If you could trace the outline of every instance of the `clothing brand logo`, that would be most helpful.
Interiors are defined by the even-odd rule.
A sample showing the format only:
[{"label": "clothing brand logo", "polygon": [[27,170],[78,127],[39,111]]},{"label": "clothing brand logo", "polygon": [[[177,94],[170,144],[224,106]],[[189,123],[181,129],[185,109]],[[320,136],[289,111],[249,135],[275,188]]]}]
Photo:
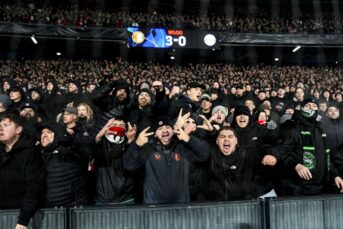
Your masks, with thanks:
[{"label": "clothing brand logo", "polygon": [[175,161],[180,161],[181,158],[179,153],[175,153],[174,156]]},{"label": "clothing brand logo", "polygon": [[161,155],[159,153],[155,153],[154,156],[155,160],[159,160],[158,161],[161,159]]}]

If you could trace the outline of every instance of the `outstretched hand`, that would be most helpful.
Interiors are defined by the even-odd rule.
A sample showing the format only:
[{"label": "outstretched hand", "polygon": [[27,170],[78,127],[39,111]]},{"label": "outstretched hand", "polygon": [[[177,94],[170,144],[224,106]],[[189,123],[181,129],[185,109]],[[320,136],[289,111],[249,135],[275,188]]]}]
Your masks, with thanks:
[{"label": "outstretched hand", "polygon": [[135,138],[137,132],[137,128],[135,124],[134,125],[133,127],[129,121],[128,123],[128,132],[127,130],[126,135],[128,139],[128,143],[131,143]]},{"label": "outstretched hand", "polygon": [[185,126],[186,121],[190,116],[191,115],[190,112],[189,112],[184,115],[182,115],[183,109],[180,109],[180,111],[176,122],[174,126],[174,129],[177,129],[175,130],[183,128],[184,124]]},{"label": "outstretched hand", "polygon": [[189,142],[190,138],[190,136],[181,128],[177,129],[175,129],[174,132],[175,133],[177,134],[178,139],[185,142]]},{"label": "outstretched hand", "polygon": [[203,120],[203,124],[201,125],[197,125],[197,128],[200,128],[211,132],[212,130],[213,132],[213,127],[210,121],[203,115],[199,115],[199,118],[200,116]]},{"label": "outstretched hand", "polygon": [[141,146],[145,145],[148,142],[149,138],[147,138],[155,133],[153,132],[146,132],[151,128],[149,127],[145,128],[142,132],[141,131],[137,138],[136,143],[137,145],[141,147]]}]

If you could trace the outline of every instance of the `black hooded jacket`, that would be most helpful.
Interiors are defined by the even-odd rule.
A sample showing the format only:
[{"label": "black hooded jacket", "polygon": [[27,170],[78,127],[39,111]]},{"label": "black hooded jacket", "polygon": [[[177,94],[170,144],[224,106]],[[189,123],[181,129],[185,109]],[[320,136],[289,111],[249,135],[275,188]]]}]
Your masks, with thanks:
[{"label": "black hooded jacket", "polygon": [[24,133],[8,153],[5,150],[4,145],[0,144],[0,209],[20,209],[18,223],[22,225],[28,225],[30,219],[34,214],[35,212],[42,204],[45,191],[45,173],[43,161],[35,144],[35,140],[29,135]]},{"label": "black hooded jacket", "polygon": [[199,105],[191,100],[188,96],[184,95],[181,95],[180,97],[173,101],[170,105],[168,112],[168,116],[169,116],[172,118],[177,118],[181,109],[183,110],[183,114],[185,114],[189,112],[191,113],[195,113],[198,112],[199,108]]},{"label": "black hooded jacket", "polygon": [[54,89],[50,92],[45,92],[44,97],[44,105],[46,112],[47,117],[49,121],[56,121],[56,118],[59,113],[63,111],[61,110],[65,107],[66,103],[66,99],[59,91],[58,87],[57,82],[53,81],[48,81],[50,82],[54,85],[53,88]]},{"label": "black hooded jacket", "polygon": [[[278,194],[283,195],[310,195],[319,194],[323,192],[324,185],[328,182],[329,176],[329,150],[327,147],[326,134],[321,127],[319,122],[312,118],[305,118],[300,111],[296,111],[291,120],[289,120],[284,124],[281,136],[281,143],[278,149],[280,153],[281,162],[283,167],[283,171],[278,190]],[[295,170],[296,164],[302,164],[309,169],[312,175],[312,180],[307,181],[299,177]]]}]

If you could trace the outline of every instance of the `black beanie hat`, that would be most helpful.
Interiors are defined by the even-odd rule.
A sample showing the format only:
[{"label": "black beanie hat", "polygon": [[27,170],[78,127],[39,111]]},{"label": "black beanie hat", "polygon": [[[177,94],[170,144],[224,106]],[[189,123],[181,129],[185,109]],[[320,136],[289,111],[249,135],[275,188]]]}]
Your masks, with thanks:
[{"label": "black beanie hat", "polygon": [[171,120],[168,116],[159,116],[154,119],[153,124],[151,130],[155,132],[159,127],[165,126],[169,126],[173,127],[173,124]]},{"label": "black beanie hat", "polygon": [[155,100],[155,96],[152,91],[147,88],[142,88],[144,89],[140,89],[137,95],[139,96],[140,93],[145,92],[149,95],[151,100],[151,104],[154,104]]},{"label": "black beanie hat", "polygon": [[317,100],[316,99],[312,97],[307,97],[309,98],[305,98],[301,103],[301,107],[303,107],[308,103],[314,103],[318,106]]},{"label": "black beanie hat", "polygon": [[240,105],[236,107],[234,111],[234,118],[238,116],[243,114],[246,115],[250,116],[250,112],[248,108],[249,107],[247,107],[243,105]]}]

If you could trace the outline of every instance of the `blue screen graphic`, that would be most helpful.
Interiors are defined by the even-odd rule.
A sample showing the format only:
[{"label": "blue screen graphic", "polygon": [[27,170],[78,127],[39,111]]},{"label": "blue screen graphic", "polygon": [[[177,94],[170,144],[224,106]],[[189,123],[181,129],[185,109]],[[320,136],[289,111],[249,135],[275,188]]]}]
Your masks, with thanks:
[{"label": "blue screen graphic", "polygon": [[[132,27],[128,27],[127,32],[128,30],[128,45],[131,47],[136,47],[157,48],[167,48],[171,47],[166,44],[166,38],[167,34],[165,29],[158,28],[140,29],[142,28]],[[137,37],[142,39],[136,39],[136,41],[139,41],[139,43],[135,42],[135,39]],[[141,35],[144,34],[144,36]]]}]

